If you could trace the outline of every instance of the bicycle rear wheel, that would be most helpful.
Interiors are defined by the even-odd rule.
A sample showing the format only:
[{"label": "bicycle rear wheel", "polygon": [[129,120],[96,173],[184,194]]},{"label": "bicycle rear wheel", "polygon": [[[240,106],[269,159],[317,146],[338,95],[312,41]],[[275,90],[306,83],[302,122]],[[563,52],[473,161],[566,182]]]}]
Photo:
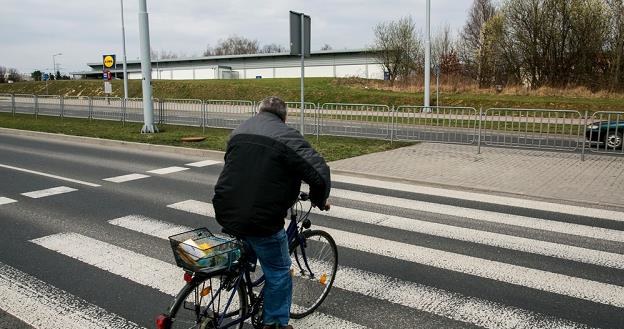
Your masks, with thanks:
[{"label": "bicycle rear wheel", "polygon": [[[247,296],[242,281],[237,286],[233,280],[237,279],[223,275],[200,278],[195,278],[182,289],[170,309],[168,317],[171,319],[171,329],[187,329],[191,328],[198,329],[218,329],[241,319],[246,315],[247,309]],[[243,328],[243,321],[229,328]],[[230,306],[227,306],[229,298],[231,298]],[[219,290],[222,284],[224,288]]]},{"label": "bicycle rear wheel", "polygon": [[329,293],[333,284],[337,270],[338,258],[337,248],[335,242],[331,236],[326,232],[318,230],[307,230],[302,233],[302,239],[297,239],[291,244],[290,248],[291,262],[292,260],[291,270],[293,278],[293,301],[290,313],[291,318],[298,319],[302,318],[310,314],[322,303]]}]

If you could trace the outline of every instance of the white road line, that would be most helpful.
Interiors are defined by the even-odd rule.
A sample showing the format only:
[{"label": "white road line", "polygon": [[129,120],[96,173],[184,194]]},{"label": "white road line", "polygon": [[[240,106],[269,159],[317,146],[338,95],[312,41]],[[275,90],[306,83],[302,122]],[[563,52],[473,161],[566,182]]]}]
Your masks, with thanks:
[{"label": "white road line", "polygon": [[[75,233],[61,233],[31,240],[31,242],[64,255],[75,259],[143,285],[156,289],[172,296],[176,295],[183,286],[182,276],[183,270],[172,264],[155,259],[94,239]],[[362,326],[321,314],[316,313],[309,316],[308,323],[320,323],[316,328],[363,328]],[[333,318],[336,322],[330,322]],[[296,325],[296,321],[291,321]]]},{"label": "white road line", "polygon": [[0,197],[0,205],[8,204],[17,202],[17,200],[12,199],[5,197]]},{"label": "white road line", "polygon": [[209,203],[193,200],[184,201],[169,205],[167,207],[196,214],[211,217],[215,217],[214,209],[211,203]]},{"label": "white road line", "polygon": [[157,220],[145,216],[137,215],[130,215],[110,220],[108,222],[113,225],[123,227],[138,232],[163,239],[168,239],[169,236],[192,230],[192,228],[184,226],[176,225],[170,223]]},{"label": "white road line", "polygon": [[[429,248],[328,228],[316,226],[318,229],[325,230],[333,236],[336,242],[340,246],[370,253],[466,274],[490,279],[567,296],[583,299],[598,303],[624,308],[624,287],[594,281],[530,268]],[[198,213],[208,214],[211,210],[193,209]],[[213,209],[210,204],[203,203],[203,207]],[[194,201],[197,208],[200,204]]]},{"label": "white road line", "polygon": [[212,165],[224,163],[222,161],[206,160],[202,160],[204,161],[195,162],[186,164],[186,166],[197,167],[203,167]]},{"label": "white road line", "polygon": [[[526,329],[541,328],[545,329],[558,328],[586,328],[586,326],[569,321],[524,310],[473,297],[468,297],[455,293],[362,270],[340,265],[334,284],[338,288],[394,303],[451,319],[468,323],[485,328],[501,329],[505,328]],[[152,236],[164,239],[171,233],[183,232],[192,229],[189,227],[179,226],[166,222],[142,216],[127,216],[112,220],[109,223]]]},{"label": "white road line", "polygon": [[173,167],[169,167],[152,170],[148,171],[148,173],[158,174],[159,175],[163,175],[178,172],[186,170],[189,170],[190,168],[175,166],[171,166]]},{"label": "white road line", "polygon": [[516,215],[448,205],[399,198],[339,189],[332,189],[331,196],[377,204],[386,205],[427,212],[496,223],[523,227],[533,229],[537,229],[560,233],[613,241],[620,242],[624,242],[624,231],[614,230],[577,224],[554,221]]},{"label": "white road line", "polygon": [[61,187],[56,187],[42,190],[34,191],[30,192],[22,193],[21,194],[27,197],[34,198],[41,198],[70,192],[77,191],[77,189],[72,188],[64,186],[59,186]]},{"label": "white road line", "polygon": [[353,221],[366,223],[447,238],[525,252],[601,266],[624,269],[624,254],[613,253],[555,243],[508,235],[442,224],[407,218],[336,206],[332,206],[330,213],[322,213],[315,208],[313,211],[318,214]]},{"label": "white road line", "polygon": [[603,304],[624,308],[624,287],[530,268],[453,253],[364,235],[316,226],[332,235],[338,245],[348,248],[438,268],[512,284]]},{"label": "white road line", "polygon": [[103,179],[103,180],[115,183],[119,183],[136,180],[149,177],[151,176],[135,173],[134,174],[130,174],[119,176],[107,178]]},{"label": "white road line", "polygon": [[332,175],[332,181],[337,182],[381,188],[430,195],[474,201],[509,206],[539,210],[558,213],[605,219],[619,221],[624,221],[624,214],[623,212],[561,204],[523,199],[476,193],[408,184],[342,175]]},{"label": "white road line", "polygon": [[142,328],[140,326],[123,318],[53,286],[3,263],[0,264],[0,308],[34,328],[59,329],[87,329],[91,328],[124,329]]},{"label": "white road line", "polygon": [[102,185],[100,185],[79,180],[77,180],[69,178],[36,171],[11,166],[2,164],[0,164],[0,167],[14,170],[28,173],[47,177],[62,180],[92,187],[98,187]]}]

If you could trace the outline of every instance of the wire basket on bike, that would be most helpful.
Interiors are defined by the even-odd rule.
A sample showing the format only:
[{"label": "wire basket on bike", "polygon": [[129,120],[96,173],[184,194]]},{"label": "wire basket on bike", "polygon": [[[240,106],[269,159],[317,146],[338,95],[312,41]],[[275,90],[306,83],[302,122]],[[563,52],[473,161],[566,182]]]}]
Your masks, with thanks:
[{"label": "wire basket on bike", "polygon": [[209,274],[229,268],[240,258],[242,246],[238,239],[216,236],[205,228],[199,228],[194,230],[170,236],[169,239],[177,265],[189,271]]}]

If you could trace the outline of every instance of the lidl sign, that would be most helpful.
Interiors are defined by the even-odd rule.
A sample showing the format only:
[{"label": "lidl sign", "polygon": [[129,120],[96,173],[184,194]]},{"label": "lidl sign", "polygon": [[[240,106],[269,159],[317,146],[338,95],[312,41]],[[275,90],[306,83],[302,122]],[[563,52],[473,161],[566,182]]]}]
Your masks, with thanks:
[{"label": "lidl sign", "polygon": [[106,68],[112,68],[115,66],[116,58],[115,60],[115,55],[103,55],[103,66]]}]

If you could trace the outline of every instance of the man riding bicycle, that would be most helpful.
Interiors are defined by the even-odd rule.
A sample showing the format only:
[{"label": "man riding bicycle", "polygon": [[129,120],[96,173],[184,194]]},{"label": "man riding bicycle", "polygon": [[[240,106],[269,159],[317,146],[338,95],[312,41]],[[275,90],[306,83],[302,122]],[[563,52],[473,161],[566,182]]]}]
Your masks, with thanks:
[{"label": "man riding bicycle", "polygon": [[298,131],[286,125],[287,108],[285,103],[277,97],[268,97],[261,102],[258,114],[244,122],[232,132],[226,151],[224,167],[216,184],[213,202],[217,221],[227,232],[244,240],[257,256],[265,276],[263,318],[264,328],[293,328],[288,324],[292,295],[292,280],[290,272],[291,262],[289,255],[287,238],[284,228],[284,220],[291,205],[297,200],[303,179],[310,187],[310,201],[321,209],[325,209],[330,190],[330,170],[322,156],[317,153]]}]

